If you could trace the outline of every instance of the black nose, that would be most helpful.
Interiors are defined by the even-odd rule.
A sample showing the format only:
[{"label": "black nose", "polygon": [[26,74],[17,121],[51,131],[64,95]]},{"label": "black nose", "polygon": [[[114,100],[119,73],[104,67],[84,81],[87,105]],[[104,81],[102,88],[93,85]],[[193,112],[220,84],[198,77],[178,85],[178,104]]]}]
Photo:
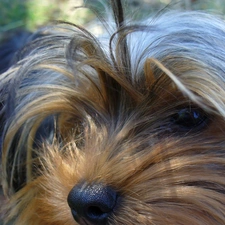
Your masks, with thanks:
[{"label": "black nose", "polygon": [[107,224],[108,218],[113,211],[116,205],[117,201],[117,195],[116,191],[111,188],[102,184],[97,183],[89,184],[84,183],[80,183],[74,187],[70,192],[68,196],[68,203],[71,209],[73,217],[78,223],[82,224],[103,225]]}]

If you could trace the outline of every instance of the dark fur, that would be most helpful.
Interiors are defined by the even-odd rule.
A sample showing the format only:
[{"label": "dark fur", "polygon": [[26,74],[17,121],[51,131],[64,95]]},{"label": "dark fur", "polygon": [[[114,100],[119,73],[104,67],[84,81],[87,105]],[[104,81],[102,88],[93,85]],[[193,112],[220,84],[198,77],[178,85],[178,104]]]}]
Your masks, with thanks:
[{"label": "dark fur", "polygon": [[28,44],[16,54],[17,59],[14,65],[1,75],[0,89],[4,129],[2,136],[2,181],[4,193],[7,198],[5,222],[11,221],[17,225],[70,225],[74,224],[87,225],[125,224],[174,225],[221,225],[225,223],[225,144],[224,140],[225,116],[225,22],[215,16],[196,12],[177,12],[167,13],[156,18],[137,23],[125,19],[121,0],[111,0],[113,15],[106,24],[102,18],[105,35],[96,37],[84,28],[69,23],[60,23],[47,28],[47,33]]}]

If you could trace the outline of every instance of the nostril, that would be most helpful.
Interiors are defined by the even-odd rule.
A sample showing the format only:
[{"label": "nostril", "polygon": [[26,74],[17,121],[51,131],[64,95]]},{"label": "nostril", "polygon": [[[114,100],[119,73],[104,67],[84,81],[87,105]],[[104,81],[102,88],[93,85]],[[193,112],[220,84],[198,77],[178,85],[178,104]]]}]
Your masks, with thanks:
[{"label": "nostril", "polygon": [[87,216],[90,218],[98,218],[107,216],[107,212],[104,212],[100,207],[96,206],[90,206],[89,208],[88,206],[87,212]]},{"label": "nostril", "polygon": [[90,222],[94,225],[94,224],[103,225],[107,223],[108,218],[113,211],[117,203],[117,192],[112,188],[102,184],[91,184],[87,185],[86,183],[80,183],[73,188],[70,192],[68,196],[68,203],[71,209],[72,214],[74,218],[77,222],[84,220]]}]

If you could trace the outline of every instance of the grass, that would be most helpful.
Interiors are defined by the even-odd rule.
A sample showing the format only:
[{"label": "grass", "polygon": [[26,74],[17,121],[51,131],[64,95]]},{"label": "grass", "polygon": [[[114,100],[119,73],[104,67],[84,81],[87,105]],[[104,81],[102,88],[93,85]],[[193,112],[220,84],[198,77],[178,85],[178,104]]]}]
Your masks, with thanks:
[{"label": "grass", "polygon": [[7,31],[7,30],[22,26],[25,24],[25,20],[27,12],[25,5],[23,0],[1,0],[0,3],[0,31]]}]

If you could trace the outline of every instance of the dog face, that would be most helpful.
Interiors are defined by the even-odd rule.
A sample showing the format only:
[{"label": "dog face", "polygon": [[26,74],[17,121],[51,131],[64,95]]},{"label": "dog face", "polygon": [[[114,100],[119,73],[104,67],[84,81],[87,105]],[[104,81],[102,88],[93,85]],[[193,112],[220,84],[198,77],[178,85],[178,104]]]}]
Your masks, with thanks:
[{"label": "dog face", "polygon": [[8,198],[6,220],[20,225],[41,224],[51,225],[74,224],[87,225],[126,224],[141,224],[212,225],[225,223],[225,144],[224,140],[225,92],[224,82],[225,76],[225,25],[223,21],[207,14],[191,12],[181,13],[168,13],[158,18],[145,21],[137,25],[125,23],[120,1],[114,1],[115,26],[113,32],[108,27],[108,43],[104,37],[95,38],[87,30],[68,24],[59,24],[49,29],[47,34],[34,41],[17,54],[17,63],[1,76],[1,102],[5,104],[2,109],[4,128],[2,150],[3,186],[5,194]]}]

